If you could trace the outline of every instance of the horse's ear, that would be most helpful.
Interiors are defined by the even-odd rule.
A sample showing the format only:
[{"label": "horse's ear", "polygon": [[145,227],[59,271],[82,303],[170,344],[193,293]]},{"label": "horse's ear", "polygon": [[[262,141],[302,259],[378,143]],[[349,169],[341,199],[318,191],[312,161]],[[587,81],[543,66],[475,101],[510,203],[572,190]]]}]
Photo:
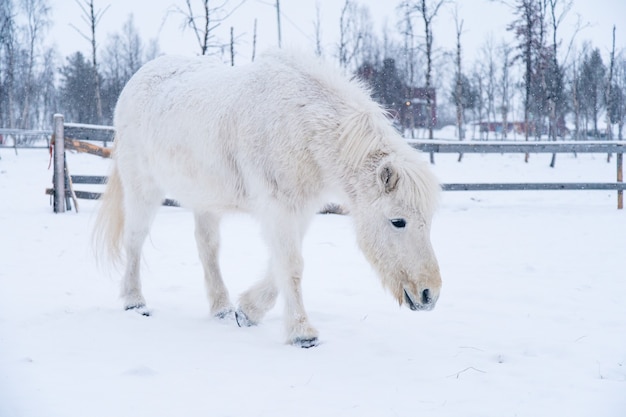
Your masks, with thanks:
[{"label": "horse's ear", "polygon": [[384,192],[388,193],[396,189],[399,178],[399,174],[393,165],[389,163],[385,163],[379,168],[378,173],[378,178]]}]

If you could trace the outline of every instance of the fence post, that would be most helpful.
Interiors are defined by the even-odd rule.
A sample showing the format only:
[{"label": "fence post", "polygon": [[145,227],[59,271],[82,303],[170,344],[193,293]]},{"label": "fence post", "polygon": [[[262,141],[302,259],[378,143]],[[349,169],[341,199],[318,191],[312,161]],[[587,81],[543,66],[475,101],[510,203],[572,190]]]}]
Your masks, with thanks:
[{"label": "fence post", "polygon": [[[623,155],[622,153],[618,153],[616,154],[617,174],[617,182],[622,184],[623,180]],[[621,190],[618,190],[617,199],[618,199],[617,204],[617,208],[619,209],[623,209],[623,190],[619,189]]]},{"label": "fence post", "polygon": [[64,116],[60,114],[54,114],[54,185],[54,203],[53,207],[55,213],[65,213],[65,188],[64,139]]}]

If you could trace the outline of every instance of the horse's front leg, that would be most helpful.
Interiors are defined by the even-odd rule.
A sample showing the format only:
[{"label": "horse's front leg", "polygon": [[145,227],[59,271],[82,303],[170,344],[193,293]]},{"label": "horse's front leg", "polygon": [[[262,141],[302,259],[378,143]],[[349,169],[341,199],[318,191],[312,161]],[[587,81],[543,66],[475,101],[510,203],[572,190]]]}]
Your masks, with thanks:
[{"label": "horse's front leg", "polygon": [[234,309],[230,301],[229,293],[223,281],[220,270],[218,261],[219,243],[219,218],[211,213],[195,213],[195,236],[200,259],[203,266],[206,288],[212,315],[219,318],[233,317],[234,313]]},{"label": "horse's front leg", "polygon": [[283,295],[285,303],[284,319],[289,343],[306,348],[318,345],[318,332],[310,323],[304,307],[301,284],[303,269],[303,260],[301,250],[303,236],[306,228],[306,222],[301,216],[285,213],[278,214],[274,212],[273,221],[266,224],[265,232],[269,244],[271,260],[270,264],[271,272],[278,288]]},{"label": "horse's front leg", "polygon": [[274,278],[275,276],[274,269],[272,266],[273,262],[270,258],[270,265],[265,278],[259,281],[246,291],[239,296],[239,307],[236,313],[237,324],[241,327],[249,327],[258,324],[269,310],[274,307],[278,293],[278,289]]},{"label": "horse's front leg", "polygon": [[310,323],[304,307],[301,282],[302,278],[303,264],[302,256],[300,250],[300,245],[289,248],[284,247],[281,249],[286,251],[285,262],[281,265],[277,265],[276,276],[283,293],[285,302],[285,323],[288,336],[288,342],[300,347],[307,348],[318,345],[318,332]]}]

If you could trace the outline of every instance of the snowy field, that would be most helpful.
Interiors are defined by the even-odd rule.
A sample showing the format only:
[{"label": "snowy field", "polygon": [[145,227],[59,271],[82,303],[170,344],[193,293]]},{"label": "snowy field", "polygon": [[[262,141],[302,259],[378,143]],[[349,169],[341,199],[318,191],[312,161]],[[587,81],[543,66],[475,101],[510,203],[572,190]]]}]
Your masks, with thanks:
[{"label": "snowy field", "polygon": [[[615,191],[445,192],[431,232],[443,277],[443,291],[436,310],[426,313],[399,309],[357,249],[349,216],[317,215],[305,239],[304,299],[313,323],[321,333],[321,346],[307,350],[285,345],[280,306],[272,310],[260,326],[245,329],[210,318],[193,236],[192,215],[179,208],[162,208],[144,251],[144,290],[154,316],[148,318],[122,310],[118,294],[118,274],[98,271],[91,253],[90,234],[97,203],[80,200],[80,213],[53,214],[44,190],[51,185],[47,151],[1,149],[0,170],[0,416],[7,417],[335,416],[522,417],[622,417],[626,415],[626,211],[617,211]],[[522,155],[466,155],[459,165],[455,155],[437,155],[434,169],[442,182],[483,181],[613,181],[616,165],[606,163],[606,155],[559,155],[555,170],[548,167],[550,155],[533,155],[526,165]],[[262,275],[267,254],[254,221],[243,215],[228,217],[223,224],[222,269],[233,298]],[[69,170],[75,174],[105,174],[108,162],[91,156],[68,154]]]}]

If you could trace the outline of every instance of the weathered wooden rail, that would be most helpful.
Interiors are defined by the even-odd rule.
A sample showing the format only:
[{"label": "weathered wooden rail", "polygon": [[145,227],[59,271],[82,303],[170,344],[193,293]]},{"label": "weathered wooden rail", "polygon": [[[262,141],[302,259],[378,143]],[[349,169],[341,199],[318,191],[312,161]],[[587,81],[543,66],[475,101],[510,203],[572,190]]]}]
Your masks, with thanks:
[{"label": "weathered wooden rail", "polygon": [[16,129],[0,128],[0,148],[13,148],[17,154],[17,149],[26,148],[32,149],[39,148],[48,148],[50,144],[50,136],[52,132],[48,130],[34,130]]},{"label": "weathered wooden rail", "polygon": [[[101,192],[74,190],[74,184],[81,184],[104,185],[107,181],[107,176],[81,175],[71,175],[68,170],[65,155],[65,150],[71,150],[95,155],[105,158],[111,158],[111,148],[106,147],[114,140],[115,132],[114,127],[92,125],[65,123],[63,115],[57,114],[54,118],[54,131],[52,140],[54,169],[53,180],[53,188],[46,189],[46,194],[53,196],[53,206],[54,212],[63,212],[67,209],[71,209],[71,200],[73,200],[77,212],[78,210],[77,199],[87,199],[94,200],[100,198]],[[177,201],[170,199],[165,199],[162,205],[171,206],[178,206]],[[102,142],[104,146],[99,146],[86,141]]]},{"label": "weathered wooden rail", "polygon": [[[615,182],[531,183],[450,183],[441,185],[444,191],[493,191],[516,190],[617,190],[618,209],[623,209],[623,192],[626,188],[626,183],[623,182],[623,155],[626,150],[626,142],[618,141],[570,141],[548,142],[486,142],[430,140],[409,140],[408,143],[414,148],[426,152],[451,153],[589,153],[616,154],[616,170],[617,178]],[[106,146],[115,139],[113,127],[76,124],[64,124],[63,115],[55,115],[53,142],[54,148],[54,164],[53,189],[47,189],[46,193],[54,196],[54,212],[64,212],[66,207],[71,208],[70,199],[73,199],[76,206],[76,199],[98,199],[102,193],[97,192],[73,190],[73,184],[106,184],[107,177],[88,175],[69,175],[65,161],[65,149],[89,153],[107,158],[111,156],[111,150]],[[178,206],[176,201],[168,199],[162,203],[169,206]],[[84,140],[103,142],[102,147]]]},{"label": "weathered wooden rail", "polygon": [[623,182],[623,155],[626,151],[626,141],[570,141],[548,142],[470,142],[431,140],[410,140],[409,144],[413,147],[424,152],[447,153],[458,153],[463,154],[472,153],[589,153],[616,154],[616,182],[610,182],[534,183],[450,183],[441,185],[445,191],[491,191],[514,190],[617,190],[617,209],[623,209],[623,192],[626,188],[626,183]]}]

